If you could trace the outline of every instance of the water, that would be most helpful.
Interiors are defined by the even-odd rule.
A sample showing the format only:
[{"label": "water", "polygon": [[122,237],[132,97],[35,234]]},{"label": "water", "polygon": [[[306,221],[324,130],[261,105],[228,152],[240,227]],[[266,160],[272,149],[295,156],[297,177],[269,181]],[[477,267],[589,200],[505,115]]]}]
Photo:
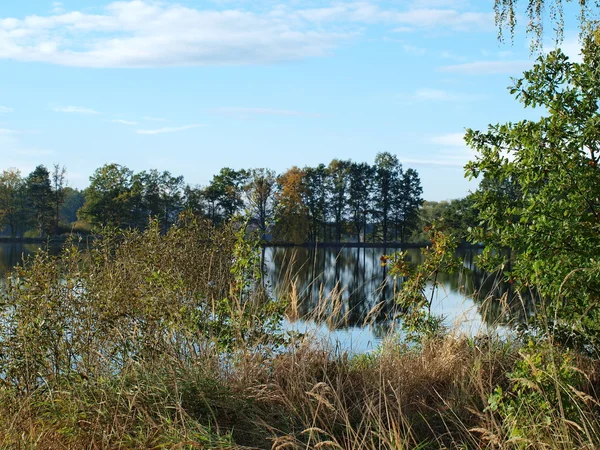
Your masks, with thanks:
[{"label": "water", "polygon": [[[319,249],[271,247],[265,250],[265,281],[274,297],[287,300],[292,306],[285,325],[288,329],[303,332],[311,331],[320,338],[330,342],[332,346],[355,352],[363,352],[375,348],[381,340],[399,325],[398,317],[400,312],[395,302],[395,294],[400,287],[400,282],[388,276],[388,268],[381,265],[380,256],[392,253],[394,249],[378,248],[353,248]],[[463,270],[453,274],[442,274],[438,276],[439,287],[433,301],[433,312],[445,316],[447,325],[472,334],[483,328],[490,326],[496,327],[517,317],[531,314],[528,307],[524,307],[517,302],[497,302],[499,298],[512,298],[510,285],[501,283],[475,267],[473,262],[478,250],[462,250],[458,252],[463,262]],[[25,257],[38,251],[44,244],[0,243],[0,278]],[[414,264],[423,261],[420,249],[411,249],[407,251]],[[51,251],[56,253],[60,247],[54,246]]]},{"label": "water", "polygon": [[[395,301],[396,294],[402,283],[388,276],[388,268],[381,265],[380,256],[392,253],[394,249],[378,248],[354,248],[316,249],[272,247],[265,251],[266,279],[270,290],[276,297],[286,299],[293,307],[286,327],[303,332],[310,331],[333,346],[352,351],[362,352],[375,348],[382,339],[399,326],[400,311]],[[462,269],[453,274],[439,274],[438,279],[439,287],[434,293],[432,313],[443,315],[447,326],[468,334],[473,334],[490,327],[496,328],[518,316],[529,315],[530,311],[517,303],[507,301],[512,298],[510,285],[503,283],[475,267],[474,260],[479,250],[468,249],[457,252],[463,263]],[[408,255],[413,263],[419,264],[423,259],[420,249],[408,249]],[[503,306],[499,301],[500,297],[506,301]]]}]

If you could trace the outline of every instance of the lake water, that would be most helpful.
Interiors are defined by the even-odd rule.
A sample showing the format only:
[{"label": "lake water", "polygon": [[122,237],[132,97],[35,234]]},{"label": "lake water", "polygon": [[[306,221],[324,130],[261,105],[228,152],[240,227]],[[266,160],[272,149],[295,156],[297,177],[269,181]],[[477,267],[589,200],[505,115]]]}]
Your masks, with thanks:
[{"label": "lake water", "polygon": [[[313,331],[317,336],[330,341],[332,345],[348,350],[361,352],[373,348],[392,331],[398,329],[400,311],[395,302],[396,293],[401,287],[400,281],[388,276],[388,268],[380,264],[380,256],[392,254],[397,249],[375,248],[352,248],[318,249],[271,247],[265,251],[266,281],[274,297],[285,299],[292,305],[287,324],[289,328],[300,331]],[[531,314],[530,307],[513,298],[510,285],[476,268],[474,261],[479,249],[466,249],[457,251],[463,263],[462,269],[453,274],[440,274],[438,278],[439,286],[434,295],[432,312],[443,315],[447,326],[472,335],[487,328],[497,329],[507,323]],[[420,249],[409,249],[408,254],[412,262],[416,264],[424,260]]]},{"label": "lake water", "polygon": [[[388,276],[388,269],[380,264],[380,256],[391,254],[396,249],[374,248],[309,249],[298,247],[270,247],[265,250],[265,283],[273,296],[286,300],[290,305],[286,328],[304,332],[314,332],[317,337],[329,341],[332,346],[355,352],[364,352],[376,347],[379,341],[399,326],[399,310],[395,302],[395,294],[401,287],[400,282]],[[530,308],[515,301],[507,301],[512,298],[510,285],[500,282],[475,267],[474,260],[478,250],[460,250],[458,254],[463,262],[463,269],[454,274],[442,274],[438,276],[439,287],[434,298],[433,312],[445,316],[447,325],[458,329],[466,333],[473,334],[486,327],[497,327],[531,313]],[[0,276],[5,274],[25,256],[36,252],[45,244],[28,244],[0,243]],[[421,250],[411,249],[407,251],[414,264],[422,261]],[[58,252],[56,245],[51,251]]]}]

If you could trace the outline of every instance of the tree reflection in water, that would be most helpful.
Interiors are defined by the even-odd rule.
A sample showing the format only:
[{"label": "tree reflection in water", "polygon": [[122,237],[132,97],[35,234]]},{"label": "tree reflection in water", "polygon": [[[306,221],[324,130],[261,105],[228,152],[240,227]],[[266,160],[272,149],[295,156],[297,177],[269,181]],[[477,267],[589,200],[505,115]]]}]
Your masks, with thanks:
[{"label": "tree reflection in water", "polygon": [[[380,263],[380,257],[395,250],[384,248],[335,248],[271,247],[266,249],[265,262],[266,279],[273,296],[287,300],[293,306],[289,317],[292,321],[299,318],[326,324],[330,330],[370,326],[377,335],[386,335],[390,328],[397,325],[400,311],[394,300],[396,291],[401,288],[401,280],[388,277],[387,268]],[[479,250],[463,249],[458,251],[464,262],[463,269],[456,274],[439,274],[440,289],[434,302],[434,312],[446,316],[449,325],[461,319],[476,325],[500,326],[523,321],[533,313],[531,295],[514,295],[512,285],[501,281],[501,277],[488,274],[476,267],[473,261]],[[408,254],[414,264],[422,262],[422,255],[419,249],[409,249]]]}]

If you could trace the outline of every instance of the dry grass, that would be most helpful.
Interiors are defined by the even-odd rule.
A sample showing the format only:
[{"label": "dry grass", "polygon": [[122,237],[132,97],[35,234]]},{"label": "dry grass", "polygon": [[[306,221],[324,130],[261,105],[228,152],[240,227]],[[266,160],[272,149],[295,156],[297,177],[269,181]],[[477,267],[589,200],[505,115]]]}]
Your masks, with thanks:
[{"label": "dry grass", "polygon": [[[275,326],[282,315],[277,304],[270,302],[258,291],[247,291],[245,269],[235,265],[246,259],[238,251],[234,230],[217,231],[198,224],[181,227],[163,236],[156,229],[103,240],[97,250],[85,253],[71,248],[58,260],[42,254],[19,272],[5,292],[0,333],[0,449],[50,449],[241,448],[378,450],[382,449],[449,448],[599,448],[597,362],[577,354],[569,359],[570,372],[582,374],[561,385],[575,409],[562,416],[556,407],[549,412],[557,424],[535,423],[539,416],[534,403],[525,403],[518,416],[526,426],[518,437],[505,411],[488,409],[488,401],[498,385],[509,393],[516,383],[506,375],[521,367],[525,351],[520,343],[489,335],[473,339],[452,335],[408,345],[392,335],[373,353],[353,356],[328,349],[312,337],[284,339]],[[317,309],[322,317],[334,316],[332,325],[345,318],[341,285],[330,295],[323,295]],[[289,317],[303,317],[298,291],[291,290]],[[542,391],[546,377],[530,378],[532,389]]]}]

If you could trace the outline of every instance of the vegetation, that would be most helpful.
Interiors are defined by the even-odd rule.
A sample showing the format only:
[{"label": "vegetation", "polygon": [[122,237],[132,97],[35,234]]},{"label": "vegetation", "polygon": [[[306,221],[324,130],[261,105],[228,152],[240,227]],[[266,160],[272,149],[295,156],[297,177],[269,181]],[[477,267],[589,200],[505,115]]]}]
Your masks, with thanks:
[{"label": "vegetation", "polygon": [[[52,174],[40,165],[24,180],[17,171],[5,171],[0,178],[0,202],[4,224],[13,237],[30,227],[43,237],[57,232],[62,218],[73,218],[74,209],[99,232],[92,246],[86,249],[73,235],[57,257],[43,250],[16,267],[3,284],[0,316],[0,448],[160,448],[385,449],[440,448],[473,449],[600,448],[599,306],[600,140],[600,34],[586,34],[582,63],[573,63],[559,50],[541,56],[533,67],[510,90],[527,107],[543,107],[541,119],[494,125],[486,131],[467,130],[466,140],[478,153],[466,168],[467,176],[482,178],[479,189],[465,199],[422,206],[419,178],[412,169],[404,170],[393,154],[378,154],[374,166],[338,160],[313,168],[292,168],[278,177],[266,168],[247,171],[221,170],[206,189],[185,187],[182,178],[154,171],[137,174],[115,163],[96,170],[84,194],[65,188],[65,171],[56,165]],[[381,258],[401,288],[397,295],[406,334],[393,334],[373,353],[354,355],[332,349],[310,337],[283,331],[283,318],[297,316],[299,305],[272,298],[263,286],[258,243],[272,230],[279,238],[294,242],[345,239],[407,239],[421,219],[431,242],[419,264],[412,264],[403,252]],[[460,238],[486,245],[478,264],[510,282],[517,297],[534,297],[537,311],[525,323],[501,333],[467,337],[450,333],[432,311],[432,296],[440,274],[460,268],[453,253]],[[334,298],[321,298],[323,314],[337,311]],[[250,212],[247,221],[236,215],[244,207]]]},{"label": "vegetation", "polygon": [[434,335],[409,345],[392,337],[374,353],[354,356],[334,351],[313,340],[283,333],[280,325],[284,310],[255,284],[258,258],[239,223],[217,227],[185,217],[163,235],[158,221],[151,222],[146,230],[105,231],[89,250],[69,242],[58,257],[39,251],[8,277],[1,310],[3,326],[0,330],[0,448],[9,448],[292,448],[391,449],[408,448],[593,448],[600,445],[597,415],[597,379],[593,359],[551,347],[521,347],[520,342],[491,336],[474,338]]},{"label": "vegetation", "polygon": [[152,218],[158,218],[163,233],[173,226],[182,211],[188,211],[217,225],[228,221],[237,214],[248,212],[255,228],[260,229],[263,240],[274,239],[286,243],[358,241],[367,242],[407,241],[419,227],[418,210],[422,203],[422,190],[417,172],[412,169],[403,170],[398,158],[388,153],[377,155],[376,166],[348,161],[334,160],[327,166],[293,168],[278,177],[273,170],[262,168],[236,171],[230,168],[223,168],[206,187],[193,187],[185,184],[183,177],[153,170],[138,173],[118,164],[107,164],[97,169],[90,178],[90,185],[81,192],[66,186],[66,170],[56,165],[52,174],[43,166],[38,166],[24,181],[17,170],[6,170],[0,180],[0,222],[10,237],[35,236],[44,238],[72,231],[85,232],[107,226],[111,227],[144,229]]},{"label": "vegetation", "polygon": [[[598,306],[600,295],[598,253],[600,246],[598,231],[600,188],[598,143],[599,137],[597,102],[600,94],[598,71],[600,51],[594,35],[586,38],[583,63],[573,63],[559,50],[540,58],[538,64],[510,89],[526,107],[541,106],[549,111],[549,115],[537,121],[526,120],[522,122],[491,126],[486,132],[468,130],[466,139],[478,152],[478,158],[468,165],[470,176],[483,175],[485,182],[473,197],[482,225],[473,231],[474,239],[487,245],[480,265],[489,270],[501,268],[519,290],[533,290],[543,301],[539,313],[531,319],[538,332],[550,333],[565,343],[595,351],[600,337]],[[506,258],[503,250],[508,248],[511,252]]]},{"label": "vegetation", "polygon": [[[564,2],[560,0],[494,0],[495,21],[499,31],[499,39],[503,40],[503,32],[506,27],[513,38],[520,12],[517,6],[524,5],[528,21],[526,29],[527,34],[532,35],[531,50],[541,50],[544,34],[545,24],[549,19],[555,32],[555,40],[558,44],[563,40],[564,22]],[[598,19],[597,10],[599,6],[598,2],[591,0],[578,0],[579,10],[579,17],[582,37],[595,27]]]}]

